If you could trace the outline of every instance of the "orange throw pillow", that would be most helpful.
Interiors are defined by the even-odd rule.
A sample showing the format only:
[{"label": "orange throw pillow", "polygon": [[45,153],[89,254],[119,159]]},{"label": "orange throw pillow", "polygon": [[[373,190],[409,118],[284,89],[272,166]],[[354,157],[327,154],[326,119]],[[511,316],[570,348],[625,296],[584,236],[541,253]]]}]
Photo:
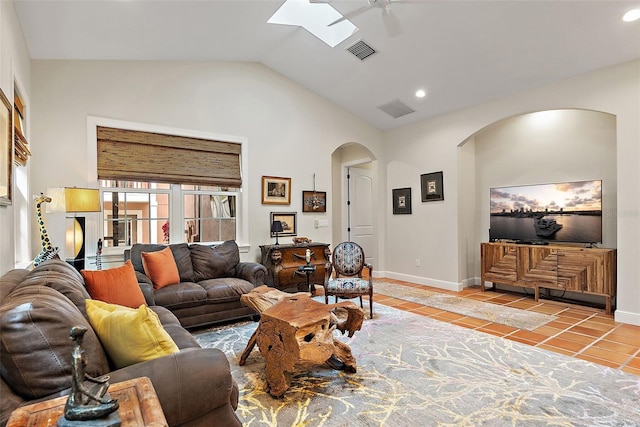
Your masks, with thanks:
[{"label": "orange throw pillow", "polygon": [[145,274],[152,280],[154,289],[159,289],[166,286],[176,284],[180,282],[179,272],[171,250],[168,246],[166,248],[160,251],[150,252],[141,252],[142,263],[145,271]]},{"label": "orange throw pillow", "polygon": [[123,266],[104,270],[81,270],[87,290],[93,299],[99,300],[104,302],[135,308],[146,304],[143,294],[138,284],[138,281],[131,261],[127,260]]}]

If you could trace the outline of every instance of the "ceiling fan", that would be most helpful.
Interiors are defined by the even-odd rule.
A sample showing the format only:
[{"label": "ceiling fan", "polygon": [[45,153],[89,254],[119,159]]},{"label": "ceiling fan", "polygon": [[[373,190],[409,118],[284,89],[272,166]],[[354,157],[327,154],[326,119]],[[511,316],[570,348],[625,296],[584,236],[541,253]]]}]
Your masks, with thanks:
[{"label": "ceiling fan", "polygon": [[[419,3],[419,1],[403,0],[366,0],[367,5],[358,8],[346,14],[328,25],[331,26],[339,23],[345,20],[349,20],[371,9],[381,9],[383,24],[388,35],[392,37],[401,33],[402,29],[399,22],[392,11],[392,3]],[[308,0],[312,3],[330,3],[331,0]]]}]

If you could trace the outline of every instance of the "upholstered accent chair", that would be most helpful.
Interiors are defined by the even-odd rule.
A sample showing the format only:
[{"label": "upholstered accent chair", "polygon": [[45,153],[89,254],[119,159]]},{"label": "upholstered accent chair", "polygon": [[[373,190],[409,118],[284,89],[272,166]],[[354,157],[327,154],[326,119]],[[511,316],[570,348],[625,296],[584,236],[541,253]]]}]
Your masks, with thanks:
[{"label": "upholstered accent chair", "polygon": [[[363,249],[357,244],[353,242],[344,242],[337,245],[334,250],[331,258],[331,262],[326,265],[325,272],[324,289],[325,301],[328,305],[328,299],[330,295],[335,296],[335,302],[340,298],[349,299],[359,297],[361,308],[363,308],[363,304],[362,295],[369,295],[369,301],[370,317],[373,318],[373,294],[372,273],[373,267],[365,262],[365,255]],[[368,268],[368,278],[363,278],[362,275],[364,268]]]}]

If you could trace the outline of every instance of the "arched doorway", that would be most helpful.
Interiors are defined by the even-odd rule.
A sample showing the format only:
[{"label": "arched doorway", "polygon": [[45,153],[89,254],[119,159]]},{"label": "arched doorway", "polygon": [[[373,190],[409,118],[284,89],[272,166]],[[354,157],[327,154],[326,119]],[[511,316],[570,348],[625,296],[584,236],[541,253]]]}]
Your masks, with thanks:
[{"label": "arched doorway", "polygon": [[334,224],[332,230],[333,245],[343,241],[353,241],[361,245],[365,251],[366,261],[376,265],[378,258],[379,227],[378,223],[377,207],[378,180],[377,161],[371,152],[365,147],[357,143],[347,143],[336,149],[332,154],[332,200]]}]

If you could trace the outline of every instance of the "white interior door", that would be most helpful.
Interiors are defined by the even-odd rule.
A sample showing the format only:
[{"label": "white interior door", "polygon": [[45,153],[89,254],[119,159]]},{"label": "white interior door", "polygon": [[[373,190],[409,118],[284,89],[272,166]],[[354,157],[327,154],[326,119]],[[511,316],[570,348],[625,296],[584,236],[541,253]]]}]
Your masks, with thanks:
[{"label": "white interior door", "polygon": [[359,244],[363,248],[366,258],[366,262],[375,266],[375,246],[373,212],[373,179],[371,170],[366,168],[348,167],[346,185],[348,186],[346,194],[348,199],[347,204],[348,213],[347,218],[347,239]]}]

